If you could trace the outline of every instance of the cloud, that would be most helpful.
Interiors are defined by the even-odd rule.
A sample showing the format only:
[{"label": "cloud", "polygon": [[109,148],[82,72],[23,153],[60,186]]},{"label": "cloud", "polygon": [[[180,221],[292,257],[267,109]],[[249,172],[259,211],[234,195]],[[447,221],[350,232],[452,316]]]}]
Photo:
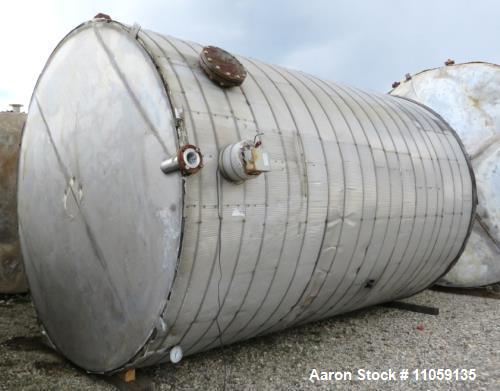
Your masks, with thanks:
[{"label": "cloud", "polygon": [[493,0],[480,0],[472,2],[466,0],[416,1],[384,0],[371,1],[359,0],[258,1],[244,0],[204,0],[76,1],[49,0],[44,2],[32,1],[5,2],[2,6],[2,23],[0,27],[0,46],[3,52],[0,67],[0,111],[9,103],[16,102],[27,104],[38,75],[52,50],[60,39],[75,26],[101,12],[109,13],[114,19],[129,23],[137,22],[147,29],[206,44],[218,45],[235,53],[302,70],[327,79],[383,92],[387,91],[394,80],[398,80],[405,74],[440,65],[449,57],[459,61],[482,60],[500,63],[500,50],[497,38],[500,34],[500,25],[497,21],[500,9],[500,3]]}]

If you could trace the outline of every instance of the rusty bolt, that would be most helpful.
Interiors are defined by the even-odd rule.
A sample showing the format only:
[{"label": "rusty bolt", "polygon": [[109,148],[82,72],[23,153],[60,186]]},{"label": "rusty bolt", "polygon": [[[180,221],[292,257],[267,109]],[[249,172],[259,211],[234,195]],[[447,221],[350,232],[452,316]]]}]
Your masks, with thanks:
[{"label": "rusty bolt", "polygon": [[405,80],[408,81],[412,79],[412,77],[408,72],[405,76]]},{"label": "rusty bolt", "polygon": [[449,60],[445,61],[445,65],[447,66],[454,65],[455,63],[455,61],[451,59],[447,59]]},{"label": "rusty bolt", "polygon": [[396,81],[392,83],[392,87],[393,89],[398,87],[400,84],[400,82],[398,81]]},{"label": "rusty bolt", "polygon": [[98,14],[94,16],[94,19],[104,19],[110,21],[112,20],[110,16],[106,14],[102,13],[98,13]]}]

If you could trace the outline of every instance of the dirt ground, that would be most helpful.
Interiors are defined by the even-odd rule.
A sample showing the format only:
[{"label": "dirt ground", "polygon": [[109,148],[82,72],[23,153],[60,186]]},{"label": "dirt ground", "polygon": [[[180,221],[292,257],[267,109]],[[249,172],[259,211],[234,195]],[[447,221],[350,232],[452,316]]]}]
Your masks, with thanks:
[{"label": "dirt ground", "polygon": [[[0,296],[0,390],[208,390],[217,389],[240,390],[363,389],[420,389],[424,390],[447,389],[500,390],[500,294],[494,292],[472,291],[461,294],[427,290],[405,301],[439,308],[441,314],[437,316],[378,306],[307,325],[185,358],[179,365],[165,365],[137,370],[137,382],[125,384],[116,377],[104,377],[87,374],[44,345],[37,324],[34,309],[28,296]],[[475,369],[477,376],[474,380],[462,381],[417,380],[413,378],[412,370],[439,369]],[[393,369],[398,376],[396,380],[361,380],[355,377],[359,369],[381,372]],[[318,380],[312,375],[314,368],[318,373],[334,371],[349,372],[354,375],[351,380]],[[411,372],[408,380],[400,380],[398,372],[406,368]]]}]

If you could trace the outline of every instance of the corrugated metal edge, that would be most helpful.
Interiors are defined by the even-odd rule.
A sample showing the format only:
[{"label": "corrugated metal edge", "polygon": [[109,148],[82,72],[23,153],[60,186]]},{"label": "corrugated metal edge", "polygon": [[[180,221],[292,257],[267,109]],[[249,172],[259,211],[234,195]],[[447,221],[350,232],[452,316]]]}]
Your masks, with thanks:
[{"label": "corrugated metal edge", "polygon": [[[435,116],[445,124],[455,138],[462,151],[467,163],[468,168],[470,175],[472,187],[472,201],[471,216],[466,236],[460,249],[457,255],[442,274],[437,277],[429,286],[433,285],[448,273],[451,269],[458,261],[465,250],[468,241],[472,232],[476,214],[476,211],[478,203],[477,188],[475,176],[470,155],[466,152],[465,147],[457,133],[441,115],[429,107],[417,101],[410,98],[397,95],[391,95],[393,96],[413,103],[428,111]],[[426,289],[427,287],[413,294],[411,296]]]}]

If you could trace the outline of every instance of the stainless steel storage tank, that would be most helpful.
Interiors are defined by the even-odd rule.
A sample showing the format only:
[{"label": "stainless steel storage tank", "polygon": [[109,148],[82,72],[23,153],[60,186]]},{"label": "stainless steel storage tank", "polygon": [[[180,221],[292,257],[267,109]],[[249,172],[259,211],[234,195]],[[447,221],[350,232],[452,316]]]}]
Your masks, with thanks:
[{"label": "stainless steel storage tank", "polygon": [[[433,111],[405,99],[368,93],[239,56],[247,75],[242,85],[222,89],[224,74],[209,80],[199,63],[202,46],[99,18],[79,26],[60,43],[48,61],[34,91],[22,143],[19,177],[20,236],[33,299],[47,335],[62,354],[90,372],[104,372],[153,364],[225,344],[389,300],[409,296],[429,286],[446,271],[462,251],[470,229],[475,206],[473,175],[466,155],[454,131]],[[219,154],[226,146],[246,140],[240,148],[254,141],[253,155],[260,143],[267,153],[259,152],[264,173],[236,184],[220,176]],[[188,146],[191,151],[200,148],[204,167],[188,177],[176,170]],[[237,60],[219,51],[220,56],[237,67]],[[185,161],[201,162],[200,156]]]},{"label": "stainless steel storage tank", "polygon": [[10,111],[0,112],[0,293],[22,293],[27,291],[27,284],[22,263],[17,224],[17,205],[16,201],[18,156],[22,129],[27,115],[17,110],[19,105],[12,105],[14,110]]},{"label": "stainless steel storage tank", "polygon": [[495,64],[480,62],[457,64],[451,61],[445,66],[421,72],[402,82],[392,90],[391,94],[411,98],[424,104],[438,112],[457,132],[471,158],[476,178],[479,204],[473,229],[466,248],[456,265],[437,284],[458,287],[476,287],[500,282],[500,99],[500,66]]}]

